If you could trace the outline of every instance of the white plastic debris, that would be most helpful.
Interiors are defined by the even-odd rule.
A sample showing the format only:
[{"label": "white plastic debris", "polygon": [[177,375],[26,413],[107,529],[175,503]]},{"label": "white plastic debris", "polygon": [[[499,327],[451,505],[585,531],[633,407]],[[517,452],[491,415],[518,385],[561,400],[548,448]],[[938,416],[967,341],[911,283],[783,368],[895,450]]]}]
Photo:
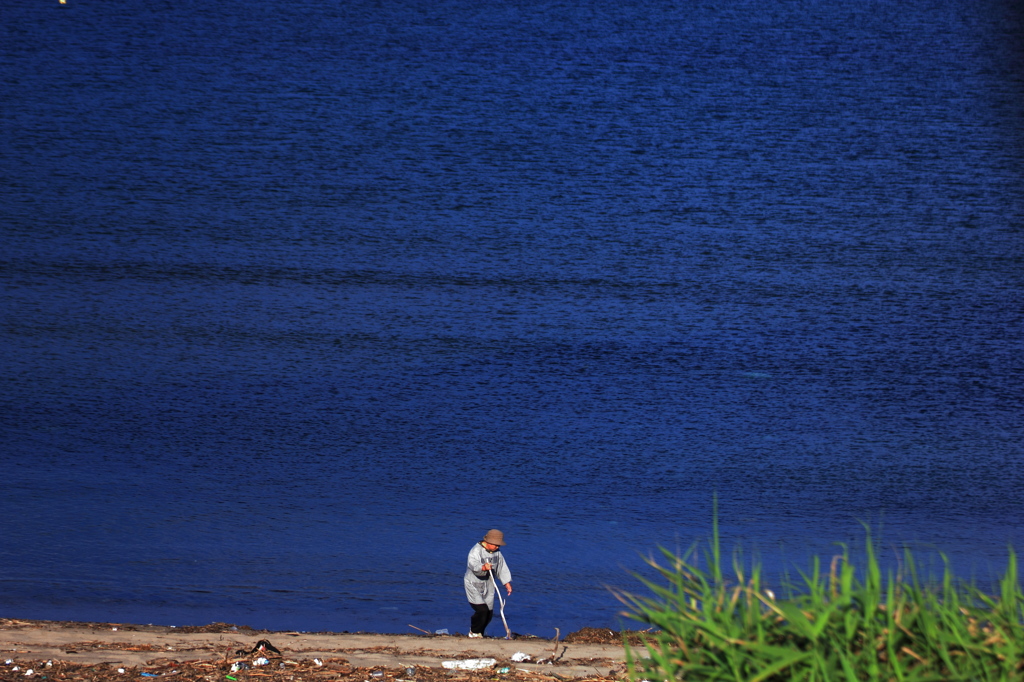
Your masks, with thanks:
[{"label": "white plastic debris", "polygon": [[12,669],[12,671],[20,671],[20,667],[18,666],[14,666]]},{"label": "white plastic debris", "polygon": [[435,634],[438,635],[449,635],[449,633],[448,629],[444,628],[443,629],[439,629],[435,630]]},{"label": "white plastic debris", "polygon": [[125,673],[125,669],[123,668],[118,668],[117,671],[119,674],[123,674]]},{"label": "white plastic debris", "polygon": [[112,627],[112,631],[116,631],[119,629],[116,627]]},{"label": "white plastic debris", "polygon": [[267,658],[263,657],[259,657],[253,661],[253,665],[256,666],[261,666],[265,665],[270,662]]},{"label": "white plastic debris", "polygon": [[318,658],[314,658],[313,660],[314,664],[318,666],[322,666],[323,665],[323,661],[322,660]]},{"label": "white plastic debris", "polygon": [[522,662],[531,660],[531,656],[523,652],[516,652],[511,656],[511,660],[515,662]]},{"label": "white plastic debris", "polygon": [[6,659],[5,661],[5,665],[10,665],[14,663],[13,659]]},{"label": "white plastic debris", "polygon": [[491,667],[496,663],[496,659],[490,658],[484,658],[480,659],[469,659],[453,661],[443,661],[442,666],[447,669],[470,670],[478,670]]},{"label": "white plastic debris", "polygon": [[31,676],[34,674],[34,670],[32,669],[28,669],[25,673],[25,675],[26,677]]}]

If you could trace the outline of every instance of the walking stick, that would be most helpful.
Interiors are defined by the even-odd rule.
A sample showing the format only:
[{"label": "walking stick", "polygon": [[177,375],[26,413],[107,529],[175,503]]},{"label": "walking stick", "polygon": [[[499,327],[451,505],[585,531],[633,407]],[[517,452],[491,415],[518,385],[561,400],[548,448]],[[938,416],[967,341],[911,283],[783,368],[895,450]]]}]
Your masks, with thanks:
[{"label": "walking stick", "polygon": [[505,603],[500,593],[500,587],[495,579],[493,569],[489,571],[489,573],[500,603],[500,613],[506,632],[506,639],[512,640],[512,633],[507,623],[504,613],[504,607]]}]

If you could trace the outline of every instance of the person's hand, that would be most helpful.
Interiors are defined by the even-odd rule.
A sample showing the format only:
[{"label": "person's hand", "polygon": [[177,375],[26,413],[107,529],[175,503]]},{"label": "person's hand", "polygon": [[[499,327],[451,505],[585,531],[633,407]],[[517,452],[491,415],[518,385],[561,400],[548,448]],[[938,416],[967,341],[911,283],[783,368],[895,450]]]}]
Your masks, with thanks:
[{"label": "person's hand", "polygon": [[507,591],[507,594],[510,595],[512,594],[512,587],[511,582],[505,584],[505,587]]},{"label": "person's hand", "polygon": [[486,563],[482,565],[481,570],[484,571],[489,571],[493,568],[491,563]]}]

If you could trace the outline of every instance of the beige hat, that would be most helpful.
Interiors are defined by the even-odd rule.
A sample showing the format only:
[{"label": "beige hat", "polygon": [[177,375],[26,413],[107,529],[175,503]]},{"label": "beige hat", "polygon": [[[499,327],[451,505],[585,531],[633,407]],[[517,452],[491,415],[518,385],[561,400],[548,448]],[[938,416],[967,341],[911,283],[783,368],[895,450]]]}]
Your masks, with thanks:
[{"label": "beige hat", "polygon": [[490,529],[483,538],[483,542],[500,546],[505,546],[504,537],[502,531],[495,529]]}]

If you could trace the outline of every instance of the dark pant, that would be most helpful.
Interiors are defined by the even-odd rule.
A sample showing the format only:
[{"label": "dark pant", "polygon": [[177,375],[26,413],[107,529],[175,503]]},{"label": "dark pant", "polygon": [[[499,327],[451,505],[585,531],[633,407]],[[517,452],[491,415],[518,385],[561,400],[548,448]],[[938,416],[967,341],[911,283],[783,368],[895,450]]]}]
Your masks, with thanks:
[{"label": "dark pant", "polygon": [[482,635],[493,616],[493,610],[489,608],[486,604],[478,604],[470,603],[475,612],[471,618],[471,632]]}]

